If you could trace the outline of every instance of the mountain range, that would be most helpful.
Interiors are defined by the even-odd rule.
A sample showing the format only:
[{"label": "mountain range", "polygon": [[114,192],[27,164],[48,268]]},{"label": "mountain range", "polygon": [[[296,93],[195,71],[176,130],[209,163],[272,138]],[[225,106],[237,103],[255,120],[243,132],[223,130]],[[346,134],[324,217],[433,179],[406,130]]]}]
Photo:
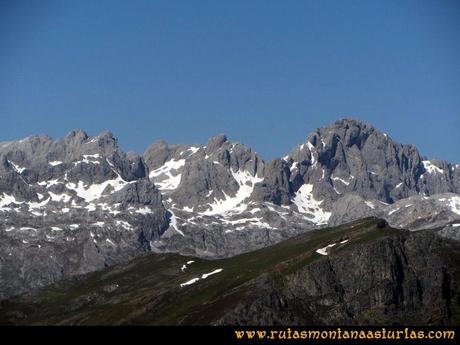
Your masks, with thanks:
[{"label": "mountain range", "polygon": [[[62,139],[54,140],[47,136],[33,136],[20,140],[0,143],[0,298],[6,298],[42,287],[61,280],[118,265],[150,252],[163,259],[172,253],[208,260],[223,260],[267,247],[300,235],[366,219],[384,219],[392,229],[404,229],[419,233],[435,231],[439,240],[422,240],[426,243],[450,242],[460,238],[460,165],[421,156],[416,147],[395,142],[389,136],[370,125],[354,119],[341,119],[309,134],[305,141],[282,158],[266,161],[250,148],[220,135],[209,139],[206,145],[172,145],[160,140],[153,143],[142,155],[122,152],[110,131],[94,137],[76,129]],[[213,322],[243,322],[241,313],[234,311]],[[291,309],[289,316],[298,321],[302,318]],[[347,320],[344,311],[337,320]],[[421,252],[429,253],[427,246]]]}]

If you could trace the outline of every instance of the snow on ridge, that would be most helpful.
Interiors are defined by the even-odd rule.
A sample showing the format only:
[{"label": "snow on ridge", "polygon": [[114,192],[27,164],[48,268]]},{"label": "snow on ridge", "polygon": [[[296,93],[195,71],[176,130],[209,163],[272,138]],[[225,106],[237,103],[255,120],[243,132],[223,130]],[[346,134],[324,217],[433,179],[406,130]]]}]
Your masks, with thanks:
[{"label": "snow on ridge", "polygon": [[430,161],[428,160],[423,160],[422,163],[425,169],[429,174],[444,173],[443,169],[441,169],[435,165]]},{"label": "snow on ridge", "polygon": [[300,213],[308,214],[309,215],[313,215],[313,218],[305,218],[309,220],[318,225],[328,224],[327,223],[331,215],[331,212],[324,211],[320,206],[323,201],[319,201],[314,198],[312,193],[313,189],[313,184],[303,184],[296,194],[292,201],[297,207]]},{"label": "snow on ridge", "polygon": [[195,154],[196,152],[200,150],[200,147],[192,147],[194,146],[191,147],[187,150],[191,152],[191,155]]}]

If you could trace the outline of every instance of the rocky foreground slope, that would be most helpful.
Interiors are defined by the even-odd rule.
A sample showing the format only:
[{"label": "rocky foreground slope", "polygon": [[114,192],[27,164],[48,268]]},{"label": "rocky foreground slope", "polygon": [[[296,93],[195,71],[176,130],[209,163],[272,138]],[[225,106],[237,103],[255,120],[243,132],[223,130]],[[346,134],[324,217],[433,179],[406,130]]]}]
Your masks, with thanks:
[{"label": "rocky foreground slope", "polygon": [[147,252],[174,252],[201,257],[222,258],[264,247],[317,228],[340,224],[370,216],[385,218],[393,227],[413,230],[445,226],[444,237],[459,238],[458,228],[454,223],[460,219],[460,165],[422,158],[415,147],[394,142],[387,134],[357,120],[343,119],[309,134],[306,141],[283,158],[267,162],[251,149],[222,135],[209,139],[207,145],[170,145],[161,140],[152,144],[142,156],[122,151],[110,132],[92,138],[82,131],[73,131],[63,139],[54,140],[46,136],[33,136],[18,141],[0,142],[0,297],[6,297],[44,285],[63,278],[104,268]]},{"label": "rocky foreground slope", "polygon": [[345,225],[313,231],[261,250],[221,260],[206,260],[174,254],[148,254],[104,270],[57,283],[32,293],[0,302],[0,324],[20,324],[99,325],[103,324],[154,325],[214,324],[219,325],[381,325],[401,324],[408,325],[460,325],[460,242],[441,238],[433,231],[411,231],[393,229],[377,219],[366,219]]}]

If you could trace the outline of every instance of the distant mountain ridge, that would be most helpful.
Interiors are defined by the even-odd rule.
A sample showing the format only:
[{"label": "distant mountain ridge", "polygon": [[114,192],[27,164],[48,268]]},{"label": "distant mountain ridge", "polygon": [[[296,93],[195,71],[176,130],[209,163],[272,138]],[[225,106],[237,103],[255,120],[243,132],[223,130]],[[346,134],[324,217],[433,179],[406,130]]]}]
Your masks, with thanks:
[{"label": "distant mountain ridge", "polygon": [[445,228],[443,235],[456,239],[460,214],[460,165],[441,161],[431,161],[421,156],[415,146],[396,143],[386,134],[369,125],[354,119],[341,119],[328,126],[314,131],[285,157],[266,162],[248,146],[229,141],[225,135],[214,136],[203,146],[171,145],[163,141],[154,142],[142,155],[123,152],[118,146],[116,138],[109,132],[93,137],[80,130],[74,130],[65,137],[55,141],[47,136],[31,136],[20,141],[0,142],[0,255],[2,259],[0,270],[0,296],[8,296],[56,281],[65,277],[95,270],[121,262],[148,251],[174,252],[203,257],[225,257],[267,246],[312,229],[344,223],[370,216],[385,218],[392,226],[414,230],[433,227]]}]

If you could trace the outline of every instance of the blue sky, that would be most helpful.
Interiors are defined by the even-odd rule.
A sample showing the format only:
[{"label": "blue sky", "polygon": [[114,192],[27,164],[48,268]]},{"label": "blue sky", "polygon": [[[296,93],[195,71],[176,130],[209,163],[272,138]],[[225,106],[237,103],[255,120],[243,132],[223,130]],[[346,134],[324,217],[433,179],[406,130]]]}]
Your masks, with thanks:
[{"label": "blue sky", "polygon": [[295,145],[304,141],[308,133],[341,117],[354,117],[373,124],[399,142],[415,144],[424,155],[460,163],[460,2],[453,0],[307,1],[235,1],[114,1],[46,1],[0,0],[0,141],[44,133],[60,138],[74,128],[81,128],[93,135],[108,129],[118,137],[122,148],[142,152],[154,140],[162,138],[172,143],[205,143],[209,137],[221,132],[252,147],[266,159],[284,155]]}]

